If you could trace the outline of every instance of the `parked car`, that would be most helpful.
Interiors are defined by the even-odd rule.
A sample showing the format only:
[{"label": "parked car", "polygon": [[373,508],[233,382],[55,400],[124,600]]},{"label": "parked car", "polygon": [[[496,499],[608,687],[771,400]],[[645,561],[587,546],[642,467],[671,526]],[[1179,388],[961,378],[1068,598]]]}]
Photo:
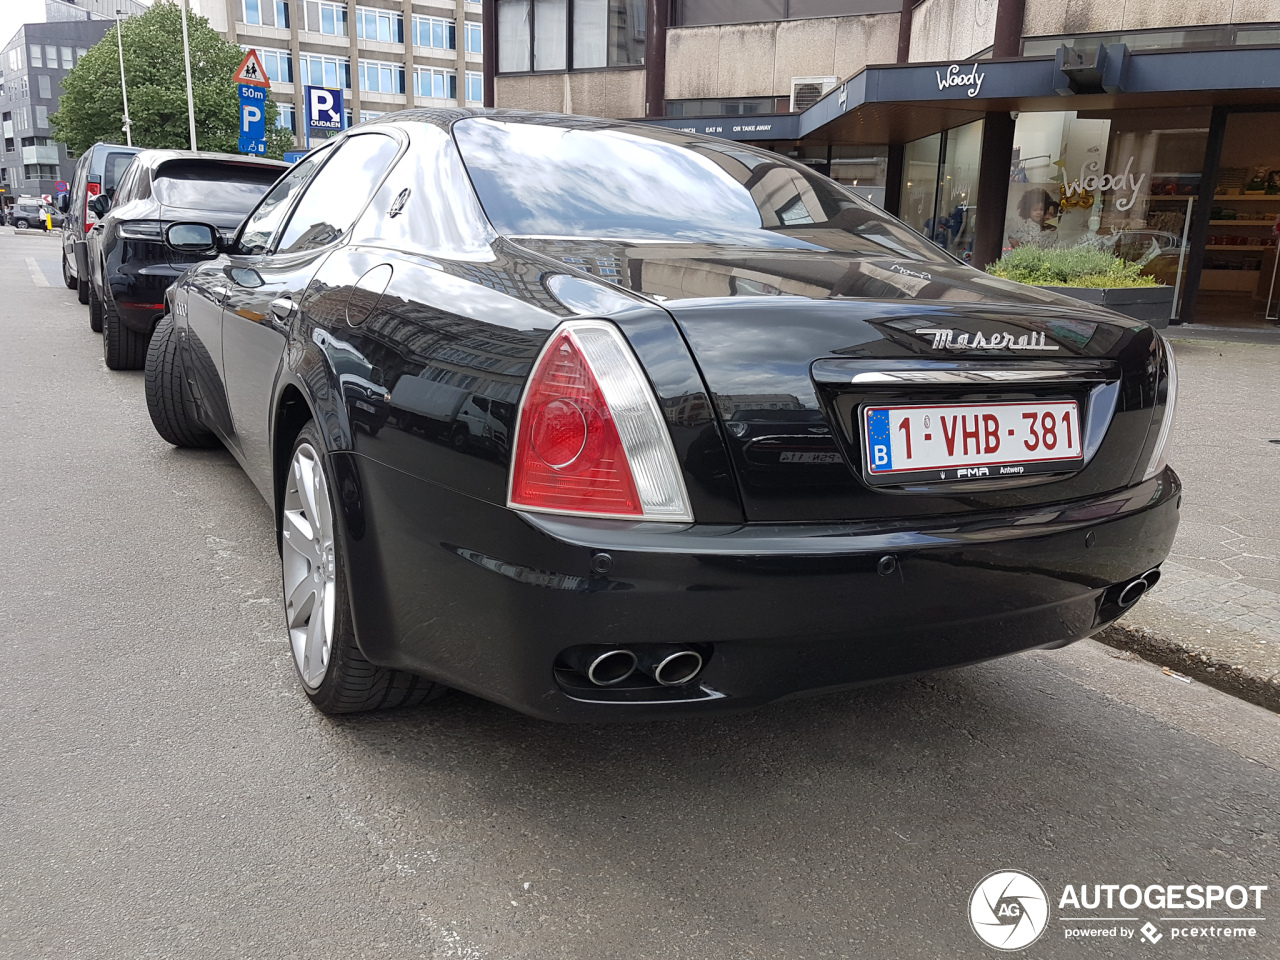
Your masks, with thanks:
[{"label": "parked car", "polygon": [[280,161],[237,155],[171,150],[147,150],[135,155],[119,182],[109,208],[103,196],[89,202],[101,218],[89,234],[87,258],[90,270],[90,328],[102,330],[105,362],[110,369],[142,369],[151,332],[164,310],[164,291],[200,256],[177,252],[164,243],[164,229],[169,223],[195,217],[230,235],[288,165]]},{"label": "parked car", "polygon": [[70,192],[59,196],[57,205],[66,218],[62,226],[62,274],[66,288],[76,290],[80,304],[89,304],[89,275],[86,241],[87,235],[97,221],[97,215],[88,205],[97,196],[113,197],[119,178],[140,148],[115,144],[97,143],[84,152],[78,161],[70,186]]},{"label": "parked car", "polygon": [[54,216],[55,220],[54,227],[60,227],[62,218],[48,205],[39,200],[28,198],[18,198],[8,212],[7,216],[8,224],[18,230],[34,229],[43,230],[48,229],[46,215]]},{"label": "parked car", "polygon": [[[166,238],[173,249],[205,257],[173,286],[147,358],[146,399],[159,435],[178,446],[227,445],[277,517],[286,630],[303,690],[321,711],[341,712],[418,702],[452,686],[547,719],[586,720],[702,716],[1074,642],[1113,622],[1157,580],[1177,527],[1181,482],[1165,463],[1177,385],[1172,351],[1155,330],[1106,311],[972,270],[847,189],[774,152],[658,127],[556,115],[433,109],[403,112],[361,125],[313,151],[275,185],[229,241],[212,224],[171,223]],[[491,431],[488,450],[422,424],[429,420]],[[507,439],[508,411],[476,405],[475,396],[515,405]],[[347,369],[359,369],[360,391],[343,390]]]}]

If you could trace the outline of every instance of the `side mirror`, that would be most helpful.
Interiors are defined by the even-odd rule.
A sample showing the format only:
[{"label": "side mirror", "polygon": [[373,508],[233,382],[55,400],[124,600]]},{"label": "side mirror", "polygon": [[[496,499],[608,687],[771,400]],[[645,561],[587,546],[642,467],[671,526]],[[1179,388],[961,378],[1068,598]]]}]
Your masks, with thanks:
[{"label": "side mirror", "polygon": [[70,208],[70,195],[66,193],[58,195],[57,207],[59,211],[64,214],[68,213]]},{"label": "side mirror", "polygon": [[89,208],[96,216],[100,218],[106,215],[110,208],[111,202],[109,198],[102,194],[99,194],[91,199],[89,203]]},{"label": "side mirror", "polygon": [[220,250],[219,235],[216,229],[211,225],[197,222],[178,222],[170,225],[165,232],[165,239],[168,246],[178,252],[192,254],[216,254]]}]

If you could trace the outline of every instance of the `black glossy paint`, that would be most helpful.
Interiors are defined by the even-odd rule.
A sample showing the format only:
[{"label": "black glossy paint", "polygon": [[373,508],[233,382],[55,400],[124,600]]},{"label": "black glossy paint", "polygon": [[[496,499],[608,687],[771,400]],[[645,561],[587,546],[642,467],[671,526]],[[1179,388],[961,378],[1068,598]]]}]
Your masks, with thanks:
[{"label": "black glossy paint", "polygon": [[[110,209],[91,230],[86,244],[91,283],[102,300],[112,306],[126,326],[148,336],[163,312],[167,288],[192,265],[207,257],[174,251],[164,242],[164,230],[170,223],[189,220],[208,223],[229,237],[275,177],[289,167],[280,161],[230,155],[169,150],[145,150],[137,153],[116,186]],[[263,178],[261,189],[231,203],[191,207],[196,190],[188,191],[182,206],[165,203],[156,191],[156,184],[185,164],[198,164],[205,174],[205,185],[215,177],[214,170],[224,168],[228,179],[252,175]]]},{"label": "black glossy paint", "polygon": [[[1161,347],[1150,328],[1066,300],[988,278],[941,255],[751,248],[606,240],[506,238],[494,235],[469,189],[447,129],[464,112],[423,110],[362,126],[347,137],[384,131],[404,148],[388,171],[371,174],[369,207],[340,239],[296,254],[230,252],[191,269],[169,295],[199,416],[223,438],[270,504],[277,505],[283,460],[301,423],[314,417],[327,441],[359,643],[373,662],[409,669],[540,716],[558,719],[625,718],[739,709],[813,689],[845,686],[1081,639],[1114,617],[1103,592],[1162,563],[1176,530],[1179,483],[1171,470],[1140,483],[1163,409]],[[674,442],[697,521],[690,525],[571,519],[514,512],[504,506],[515,413],[533,360],[559,322],[582,315],[616,322],[646,369]],[[1065,477],[873,490],[860,475],[861,440],[853,411],[862,400],[919,400],[949,401],[1028,397],[1075,397],[1095,441],[1083,469]],[[652,703],[593,702],[557,683],[552,664],[570,645],[682,641],[710,644],[702,688],[664,693]],[[867,371],[999,366],[1068,372],[1066,380],[1004,386],[854,386],[852,376]],[[983,337],[983,348],[943,349],[925,328]],[[1004,335],[1045,337],[1040,350],[989,349],[989,338]],[[782,448],[835,453],[835,463],[782,463]],[[533,122],[576,126],[601,122],[536,116]]]}]

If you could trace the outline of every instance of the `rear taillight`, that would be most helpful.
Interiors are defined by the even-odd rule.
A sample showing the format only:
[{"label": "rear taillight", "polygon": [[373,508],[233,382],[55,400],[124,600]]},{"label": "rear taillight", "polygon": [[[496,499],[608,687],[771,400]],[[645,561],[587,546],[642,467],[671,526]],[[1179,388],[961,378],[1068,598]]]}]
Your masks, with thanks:
[{"label": "rear taillight", "polygon": [[1162,415],[1157,440],[1148,465],[1143,475],[1143,481],[1152,478],[1167,466],[1169,446],[1175,414],[1178,384],[1177,368],[1171,344],[1157,333],[1161,345],[1164,362],[1164,381],[1165,391]]},{"label": "rear taillight", "polygon": [[85,208],[84,215],[84,229],[87,234],[97,222],[97,216],[90,208],[90,201],[95,197],[99,195],[101,191],[100,185],[95,183],[90,182],[86,184]]},{"label": "rear taillight", "polygon": [[672,442],[653,393],[641,367],[617,328],[605,321],[579,320],[565,322],[554,332],[536,361],[519,409],[507,505],[517,509],[611,518],[691,522],[693,517]]}]

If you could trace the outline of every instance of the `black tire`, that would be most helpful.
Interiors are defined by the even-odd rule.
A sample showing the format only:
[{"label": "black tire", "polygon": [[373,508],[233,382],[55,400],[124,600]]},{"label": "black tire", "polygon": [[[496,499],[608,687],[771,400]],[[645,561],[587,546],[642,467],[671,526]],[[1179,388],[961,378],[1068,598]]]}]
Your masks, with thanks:
[{"label": "black tire", "polygon": [[166,315],[156,327],[147,350],[144,380],[145,393],[148,410],[155,429],[164,440],[178,447],[199,448],[217,447],[220,442],[216,436],[197,420],[194,403],[187,399],[183,370],[178,350],[179,344],[172,318]]},{"label": "black tire", "polygon": [[[411,706],[435,699],[447,692],[447,688],[417,675],[374,665],[364,657],[357,644],[351,614],[346,581],[346,553],[342,524],[337,522],[336,504],[330,503],[335,519],[335,584],[334,632],[326,672],[318,687],[312,689],[303,679],[291,649],[290,658],[309,699],[320,712],[332,715]],[[326,448],[314,421],[309,420],[295,439],[287,463],[291,464],[299,446],[306,442],[317,452]],[[322,455],[319,461],[329,490],[336,486]],[[282,591],[286,588],[282,574]]]},{"label": "black tire", "polygon": [[148,346],[150,337],[137,332],[123,324],[113,305],[105,298],[102,302],[102,321],[104,361],[110,370],[139,370],[145,367]]},{"label": "black tire", "polygon": [[77,289],[78,285],[77,280],[71,274],[64,250],[61,260],[63,280],[67,289],[73,290]]},{"label": "black tire", "polygon": [[24,230],[28,229],[30,224],[27,220],[23,219],[19,219],[14,221],[14,226],[16,230]]},{"label": "black tire", "polygon": [[91,286],[87,286],[88,292],[87,297],[87,301],[89,309],[89,321],[91,330],[96,333],[102,333],[103,329],[103,305],[100,299],[96,295]]},{"label": "black tire", "polygon": [[[90,287],[86,278],[78,278],[76,286],[78,301],[82,304],[89,304],[90,300]],[[100,327],[94,328],[96,332],[100,332]]]}]

